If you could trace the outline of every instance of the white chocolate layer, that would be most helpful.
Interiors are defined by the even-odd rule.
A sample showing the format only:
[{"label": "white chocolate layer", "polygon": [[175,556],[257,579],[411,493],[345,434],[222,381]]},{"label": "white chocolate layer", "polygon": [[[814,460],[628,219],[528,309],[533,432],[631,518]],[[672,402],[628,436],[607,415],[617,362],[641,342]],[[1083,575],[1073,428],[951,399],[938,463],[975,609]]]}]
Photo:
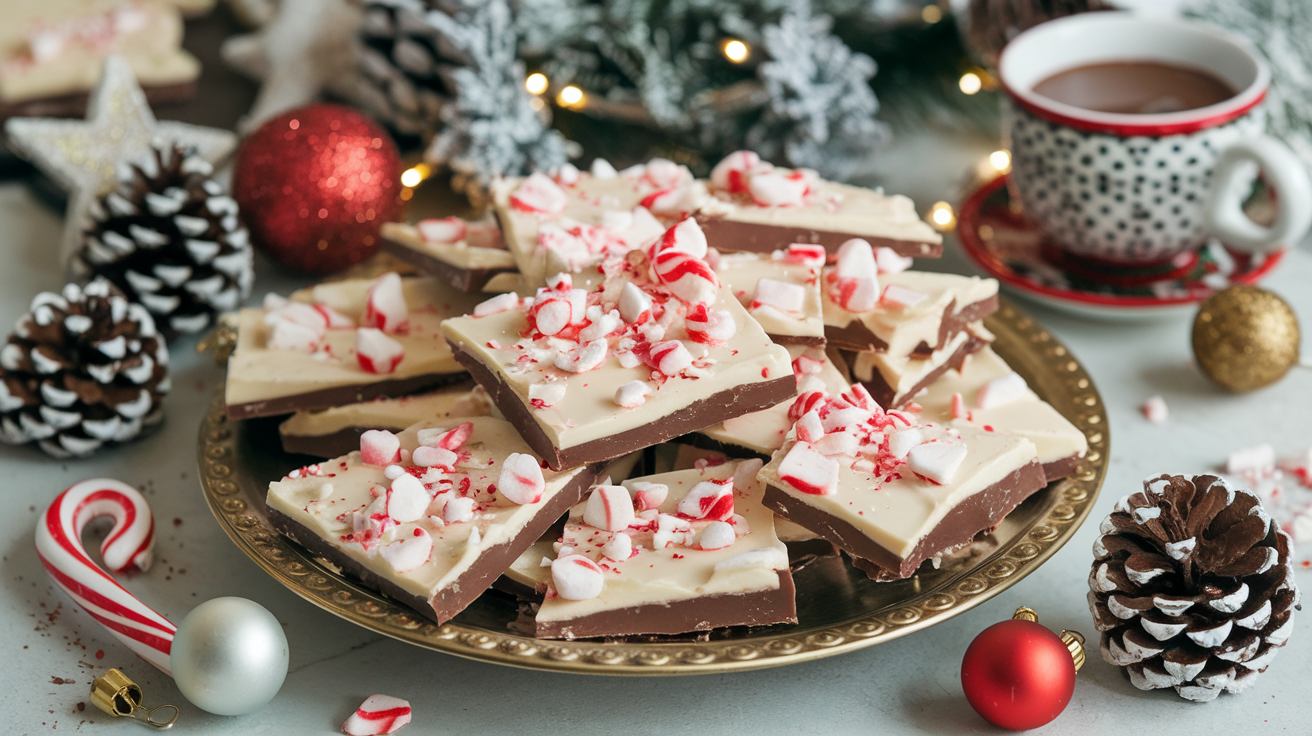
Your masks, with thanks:
[{"label": "white chocolate layer", "polygon": [[[724,444],[738,446],[768,457],[783,445],[785,438],[793,423],[789,416],[789,410],[795,399],[790,399],[773,407],[734,418],[701,431],[703,435]],[[823,362],[819,373],[811,376],[798,375],[799,393],[811,390],[823,390],[834,396],[850,388],[850,383],[829,359],[822,350],[789,344],[788,349],[794,361],[803,356]]]},{"label": "white chocolate layer", "polygon": [[790,432],[786,444],[758,476],[762,481],[823,512],[850,524],[898,558],[904,558],[958,505],[973,495],[990,487],[1036,458],[1035,446],[1029,440],[980,430],[973,427],[951,428],[935,424],[918,426],[925,440],[959,440],[968,451],[949,484],[940,485],[917,476],[904,465],[887,475],[854,470],[851,462],[840,459],[837,492],[831,495],[814,495],[801,492],[779,477],[779,466],[795,442],[794,432]]},{"label": "white chocolate layer", "polygon": [[[1013,371],[989,346],[968,357],[962,371],[949,370],[931,385],[926,393],[915,400],[923,407],[922,419],[957,426],[991,427],[994,431],[1028,439],[1036,445],[1039,462],[1047,464],[1074,456],[1082,457],[1087,450],[1087,437],[1052,407],[1027,388],[1022,396],[1016,400],[996,407],[980,409],[977,398],[980,390],[991,381],[1008,375]],[[969,413],[969,418],[953,418],[951,397],[959,392]]]},{"label": "white chocolate layer", "polygon": [[[724,594],[736,594],[779,589],[778,571],[788,569],[787,549],[774,533],[774,514],[760,503],[765,488],[755,480],[746,487],[734,487],[734,512],[744,517],[751,531],[726,548],[711,551],[682,546],[652,549],[652,532],[640,532],[635,528],[611,533],[586,525],[582,520],[586,502],[572,508],[561,543],[574,547],[573,551],[600,563],[606,580],[599,597],[573,601],[549,594],[537,614],[537,621],[562,621],[630,607],[661,604]],[[670,493],[660,507],[660,513],[675,514],[679,501],[700,481],[732,477],[739,463],[731,462],[701,470],[684,470],[626,481],[626,487],[636,481],[667,484]],[[618,563],[602,557],[601,549],[615,534],[631,534],[636,555]],[[735,569],[714,569],[718,564],[742,554],[762,550],[775,551],[760,555],[761,561]],[[695,531],[708,522],[692,522]]]},{"label": "white chocolate layer", "polygon": [[[540,245],[541,226],[548,222],[558,225],[604,226],[607,216],[628,214],[659,189],[634,171],[610,178],[597,178],[588,173],[581,173],[576,183],[562,187],[566,195],[566,205],[562,211],[551,215],[522,211],[511,204],[511,198],[525,180],[521,178],[507,178],[494,181],[490,187],[506,246],[513,255],[523,279],[523,287],[528,293],[545,283],[546,277],[561,270],[557,261],[549,261],[547,250]],[[706,199],[705,188],[701,182],[692,181],[689,173],[689,185],[684,198],[686,202],[678,212],[654,213],[664,226],[672,225],[686,212],[694,212]],[[583,274],[587,267],[563,270]],[[592,262],[601,260],[606,254],[598,252]],[[634,247],[650,243],[636,243]]]},{"label": "white chocolate layer", "polygon": [[[488,550],[511,541],[583,469],[555,472],[544,468],[545,489],[537,503],[519,505],[488,489],[498,482],[502,462],[512,453],[533,454],[510,423],[490,417],[422,422],[399,434],[402,450],[413,451],[418,445],[418,430],[433,428],[453,428],[462,421],[472,422],[475,430],[464,448],[468,455],[453,472],[441,474],[460,497],[475,499],[473,520],[437,525],[427,516],[417,521],[391,525],[378,539],[367,544],[343,538],[352,534],[352,512],[363,512],[390,486],[383,467],[363,464],[359,451],[318,465],[319,474],[283,479],[270,484],[267,499],[268,505],[298,522],[353,560],[410,593],[429,599],[455,582]],[[433,550],[427,562],[408,572],[397,572],[379,552],[381,546],[412,537],[418,528],[432,536]],[[449,484],[425,484],[430,493]],[[321,499],[325,484],[331,485],[331,492]],[[459,490],[464,478],[470,480],[467,490]],[[470,541],[475,529],[478,533],[477,541]]]},{"label": "white chocolate layer", "polygon": [[298,411],[280,425],[282,435],[313,437],[329,435],[348,428],[386,429],[395,433],[418,422],[429,420],[444,420],[452,417],[497,416],[497,412],[485,393],[479,389],[449,388],[426,393],[390,399],[378,399],[335,407],[319,411]]},{"label": "white chocolate layer", "polygon": [[924,359],[913,358],[908,354],[880,353],[869,351],[858,352],[851,368],[853,377],[860,381],[872,381],[876,370],[896,393],[892,405],[900,404],[909,391],[952,357],[956,351],[973,336],[992,342],[993,336],[983,326],[982,322],[976,322],[947,341],[943,347]]},{"label": "white chocolate layer", "polygon": [[[229,361],[225,401],[231,406],[329,389],[432,374],[452,374],[462,372],[438,326],[446,318],[467,313],[483,296],[462,294],[444,283],[430,278],[405,278],[402,287],[409,310],[409,332],[390,336],[405,347],[405,356],[391,374],[373,374],[362,369],[355,354],[356,328],[328,329],[318,350],[312,353],[293,349],[275,349],[267,346],[270,330],[264,321],[267,309],[254,308],[241,310],[236,348]],[[372,279],[358,279],[321,284],[292,294],[292,301],[326,304],[358,324],[363,314]]]},{"label": "white chocolate layer", "polygon": [[[769,335],[776,338],[804,338],[824,340],[824,323],[821,307],[820,282],[816,270],[804,264],[786,262],[769,254],[733,253],[721,255],[716,268],[717,275]],[[767,278],[802,287],[805,291],[802,309],[794,313],[786,313],[767,307],[753,306],[753,297],[762,278]]]},{"label": "white chocolate layer", "polygon": [[494,270],[513,269],[516,265],[514,257],[505,247],[498,228],[492,223],[468,223],[469,231],[465,239],[452,243],[436,243],[424,240],[415,226],[401,223],[383,223],[381,236],[421,254],[427,255],[462,270]]},{"label": "white chocolate layer", "polygon": [[925,299],[909,307],[895,309],[882,302],[869,312],[855,313],[845,310],[832,300],[827,289],[822,289],[824,325],[843,328],[857,321],[888,346],[883,352],[896,356],[909,356],[922,341],[932,349],[936,347],[945,311],[952,304],[954,315],[969,306],[996,296],[999,287],[996,280],[947,274],[913,271],[904,271],[896,274],[880,274],[879,279],[881,287],[898,286],[926,295]]},{"label": "white chocolate layer", "polygon": [[[532,416],[557,448],[571,447],[650,424],[724,390],[745,385],[772,381],[792,374],[788,350],[773,343],[728,290],[722,287],[712,307],[728,312],[735,324],[735,335],[724,345],[709,347],[690,341],[681,326],[672,327],[665,340],[681,340],[694,356],[701,354],[713,362],[699,379],[686,375],[672,376],[659,383],[651,380],[654,371],[642,363],[630,369],[622,366],[611,349],[600,368],[582,373],[569,373],[544,360],[520,359],[528,354],[517,344],[528,323],[523,309],[517,308],[483,317],[466,316],[447,320],[441,328],[451,342],[460,346],[507,383],[525,405],[531,405],[529,386],[539,382],[565,382],[564,400],[552,406],[530,409]],[[624,410],[614,402],[618,387],[633,381],[647,381],[652,390],[641,407]]]},{"label": "white chocolate layer", "polygon": [[[97,83],[105,57],[116,53],[126,60],[143,87],[178,85],[196,80],[200,73],[200,61],[182,49],[183,23],[176,6],[157,0],[5,0],[0,11],[0,102],[10,103],[86,92]],[[52,54],[46,58],[34,58],[32,41],[39,35],[44,37],[42,53]],[[103,32],[106,27],[116,29],[107,36]],[[89,32],[95,36],[90,40],[84,36]]]},{"label": "white chocolate layer", "polygon": [[[812,190],[801,207],[759,206],[747,194],[732,194],[716,189],[710,189],[713,198],[702,207],[698,215],[754,224],[846,233],[854,237],[873,237],[920,243],[941,244],[942,236],[918,217],[913,200],[901,195],[886,195],[879,191],[817,179],[811,182]],[[725,250],[732,249],[732,244],[710,243],[715,247]],[[793,170],[777,167],[773,171],[786,176]]]}]

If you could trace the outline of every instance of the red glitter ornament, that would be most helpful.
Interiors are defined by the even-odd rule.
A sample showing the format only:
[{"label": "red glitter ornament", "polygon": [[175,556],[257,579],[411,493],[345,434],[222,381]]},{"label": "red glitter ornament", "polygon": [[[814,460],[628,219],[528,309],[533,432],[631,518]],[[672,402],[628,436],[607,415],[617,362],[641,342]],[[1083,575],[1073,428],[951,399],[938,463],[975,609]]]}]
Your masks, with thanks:
[{"label": "red glitter ornament", "polygon": [[1039,727],[1055,719],[1067,706],[1073,693],[1077,669],[1084,663],[1083,636],[1066,630],[1059,636],[1037,622],[1037,616],[1032,609],[1018,608],[1012,620],[997,623],[981,632],[969,646],[962,661],[961,676],[963,689],[970,704],[980,715],[994,725],[1011,730],[1025,730]]},{"label": "red glitter ornament", "polygon": [[281,263],[304,272],[329,273],[363,261],[378,251],[381,223],[400,219],[403,206],[400,194],[401,163],[395,145],[385,131],[356,110],[336,105],[314,104],[288,112],[266,122],[242,143],[235,162],[233,192],[256,246]]}]

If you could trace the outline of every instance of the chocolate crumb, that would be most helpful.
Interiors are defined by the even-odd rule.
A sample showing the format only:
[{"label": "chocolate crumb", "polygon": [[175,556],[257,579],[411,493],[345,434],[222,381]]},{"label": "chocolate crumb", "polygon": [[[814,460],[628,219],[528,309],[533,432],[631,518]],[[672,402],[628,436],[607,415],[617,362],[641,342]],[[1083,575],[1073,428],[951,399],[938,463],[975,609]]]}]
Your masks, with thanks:
[{"label": "chocolate crumb", "polygon": [[57,685],[76,684],[76,681],[72,679],[68,679],[57,676],[51,676],[51,683]]}]

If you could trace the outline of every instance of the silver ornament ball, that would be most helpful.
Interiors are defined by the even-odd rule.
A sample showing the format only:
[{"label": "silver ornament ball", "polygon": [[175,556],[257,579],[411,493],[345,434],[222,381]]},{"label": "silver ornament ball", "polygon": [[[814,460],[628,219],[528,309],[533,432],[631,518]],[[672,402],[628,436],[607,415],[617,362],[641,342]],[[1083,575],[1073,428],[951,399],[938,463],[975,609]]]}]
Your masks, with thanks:
[{"label": "silver ornament ball", "polygon": [[288,669],[289,653],[286,637],[277,619],[258,603],[240,597],[221,597],[204,602],[191,611],[178,625],[170,653],[172,675],[180,691],[191,703],[204,710],[219,715],[240,715],[256,710],[270,701],[280,689]]}]

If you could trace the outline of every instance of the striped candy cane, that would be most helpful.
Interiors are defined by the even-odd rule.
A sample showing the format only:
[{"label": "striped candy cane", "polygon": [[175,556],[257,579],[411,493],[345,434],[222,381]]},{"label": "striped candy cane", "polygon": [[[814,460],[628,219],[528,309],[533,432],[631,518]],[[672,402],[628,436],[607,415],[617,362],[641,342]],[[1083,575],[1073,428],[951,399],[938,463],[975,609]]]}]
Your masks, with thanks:
[{"label": "striped candy cane", "polygon": [[123,643],[166,674],[170,674],[169,655],[176,628],[170,621],[141,602],[89,558],[80,540],[83,529],[91,520],[104,516],[114,517],[114,527],[101,546],[102,559],[112,572],[121,572],[134,567],[144,571],[149,568],[154,540],[154,520],[146,500],[136,489],[116,480],[100,478],[82,481],[65,490],[46,509],[38,523],[35,540],[37,552],[48,573],[70,597]]}]

